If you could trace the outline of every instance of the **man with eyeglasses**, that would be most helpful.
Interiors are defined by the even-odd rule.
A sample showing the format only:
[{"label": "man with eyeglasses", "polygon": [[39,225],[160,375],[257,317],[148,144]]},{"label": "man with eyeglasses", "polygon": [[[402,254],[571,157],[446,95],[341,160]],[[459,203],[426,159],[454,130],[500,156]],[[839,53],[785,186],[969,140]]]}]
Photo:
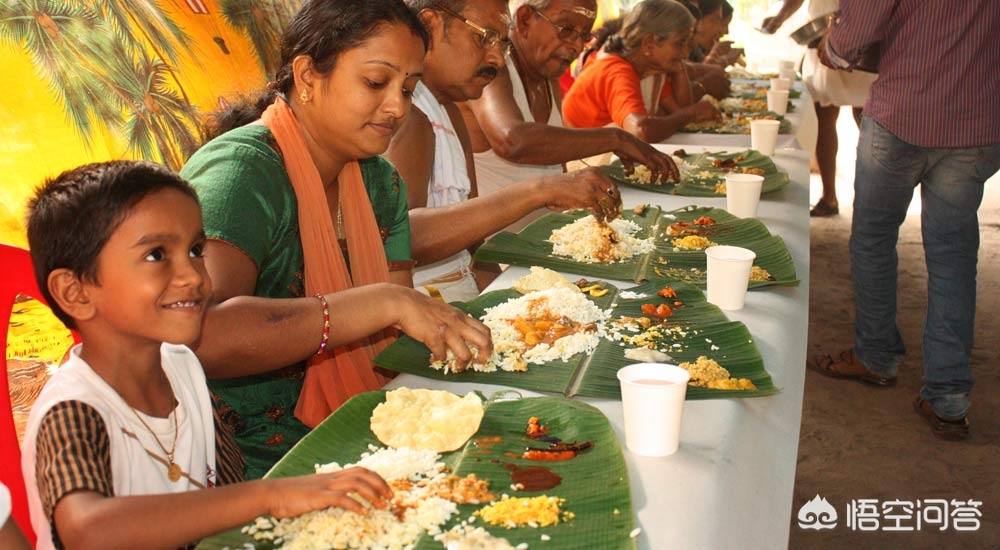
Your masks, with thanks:
[{"label": "man with eyeglasses", "polygon": [[413,249],[413,256],[421,261],[414,270],[414,288],[447,301],[468,300],[478,295],[499,271],[497,265],[473,266],[470,251],[485,238],[537,209],[589,208],[604,219],[617,217],[622,202],[613,181],[596,169],[524,179],[489,197],[477,197],[476,176],[468,132],[455,103],[479,97],[505,63],[504,54],[511,48],[507,33],[509,18],[506,0],[405,0],[428,30],[430,45],[424,60],[423,80],[413,91],[413,109],[393,138],[385,155],[396,167],[407,185],[412,233],[421,235],[422,247]]},{"label": "man with eyeglasses", "polygon": [[512,48],[506,64],[479,99],[461,104],[462,112],[471,135],[481,195],[487,195],[525,177],[562,172],[566,162],[613,151],[628,164],[637,163],[646,164],[657,176],[676,178],[676,168],[668,157],[619,128],[571,129],[562,127],[561,94],[557,80],[577,57],[591,37],[591,31],[596,15],[596,0],[511,0],[509,4],[513,19],[509,32]]}]

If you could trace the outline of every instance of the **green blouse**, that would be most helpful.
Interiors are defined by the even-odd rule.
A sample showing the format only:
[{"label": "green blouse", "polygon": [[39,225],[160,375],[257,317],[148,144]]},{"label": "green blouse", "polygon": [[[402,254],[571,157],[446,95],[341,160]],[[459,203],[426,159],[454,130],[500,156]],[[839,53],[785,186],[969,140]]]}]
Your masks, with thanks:
[{"label": "green blouse", "polygon": [[[181,175],[197,189],[202,206],[205,230],[208,237],[225,241],[245,252],[258,267],[258,275],[255,296],[277,298],[304,297],[304,261],[298,226],[297,201],[274,138],[266,126],[253,124],[235,129],[211,141],[196,152],[181,170]],[[258,479],[307,432],[308,428],[294,417],[294,408],[303,383],[305,363],[300,363],[274,372],[239,378],[209,381],[225,426],[233,432],[247,460],[247,479]],[[406,262],[411,260],[410,229],[405,185],[394,167],[381,156],[360,160],[362,174],[381,234],[388,262]]]}]

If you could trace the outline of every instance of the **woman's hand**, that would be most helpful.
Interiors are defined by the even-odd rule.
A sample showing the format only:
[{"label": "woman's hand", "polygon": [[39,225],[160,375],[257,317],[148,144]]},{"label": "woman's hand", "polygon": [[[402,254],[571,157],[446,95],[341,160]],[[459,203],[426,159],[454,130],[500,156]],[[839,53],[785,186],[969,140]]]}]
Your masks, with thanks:
[{"label": "woman's hand", "polygon": [[376,508],[385,508],[394,493],[381,476],[360,466],[333,473],[299,476],[263,481],[270,486],[269,505],[270,514],[278,518],[288,518],[297,516],[310,511],[334,507],[338,507],[364,515],[368,511],[367,503]]},{"label": "woman's hand", "polygon": [[[436,360],[447,360],[447,351],[452,351],[456,365],[464,367],[471,361],[481,364],[486,363],[491,355],[493,347],[490,329],[484,324],[460,310],[440,300],[431,298],[411,288],[389,285],[388,287],[393,294],[389,302],[398,312],[398,320],[394,326],[427,346]],[[476,347],[478,353],[474,360],[470,346]]]},{"label": "woman's hand", "polygon": [[579,208],[589,208],[598,219],[607,221],[619,217],[621,209],[621,196],[614,182],[600,169],[593,167],[539,179],[540,187],[538,191],[545,197],[545,204],[548,209],[558,211]]},{"label": "woman's hand", "polygon": [[679,182],[679,172],[671,157],[631,134],[624,131],[619,131],[621,144],[614,150],[614,154],[621,160],[626,174],[631,175],[634,171],[634,167],[636,163],[644,165],[648,168],[652,174],[651,181],[665,183],[669,181]]}]

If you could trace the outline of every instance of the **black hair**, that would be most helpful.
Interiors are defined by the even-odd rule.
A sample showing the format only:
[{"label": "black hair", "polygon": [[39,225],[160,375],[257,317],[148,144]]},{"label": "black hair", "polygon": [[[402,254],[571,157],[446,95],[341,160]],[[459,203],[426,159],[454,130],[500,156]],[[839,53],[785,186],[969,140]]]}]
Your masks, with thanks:
[{"label": "black hair", "polygon": [[609,38],[621,30],[624,19],[623,17],[617,17],[611,19],[605,20],[599,28],[593,31],[594,40],[587,46],[581,54],[581,60],[585,62],[586,60],[593,52],[601,50],[607,42]]},{"label": "black hair", "polygon": [[[467,5],[467,0],[404,0],[405,3],[418,18],[421,11],[428,9],[443,8],[460,15]],[[443,34],[447,37],[448,27],[448,22],[446,18]],[[425,25],[424,27],[429,37],[431,32],[430,27]]]},{"label": "black hair", "polygon": [[426,51],[429,45],[428,34],[414,12],[401,0],[307,0],[290,21],[281,39],[280,62],[274,81],[268,85],[267,90],[240,97],[210,115],[210,122],[204,132],[203,140],[207,141],[232,129],[256,120],[278,95],[290,93],[294,85],[292,63],[297,56],[306,55],[312,59],[314,70],[323,75],[330,74],[341,54],[359,46],[376,34],[383,25],[401,23],[408,27],[422,42]]},{"label": "black hair", "polygon": [[722,15],[723,19],[731,17],[734,12],[734,6],[727,0],[722,0]]},{"label": "black hair", "polygon": [[703,16],[702,12],[697,2],[690,0],[677,0],[686,7],[691,14],[696,20],[700,20]]},{"label": "black hair", "polygon": [[705,16],[709,14],[714,12],[722,7],[724,0],[697,0],[698,5],[702,13],[702,16]]},{"label": "black hair", "polygon": [[404,0],[406,4],[414,14],[418,15],[423,9],[433,9],[437,6],[441,6],[457,13],[461,13],[469,2],[466,0]]},{"label": "black hair", "polygon": [[115,230],[143,198],[161,189],[177,189],[198,202],[197,193],[184,179],[164,166],[152,162],[133,160],[117,160],[83,165],[46,180],[28,203],[27,234],[36,280],[43,296],[56,316],[69,328],[76,329],[76,322],[59,307],[48,289],[48,277],[55,269],[66,268],[83,280],[96,283],[99,254]]}]

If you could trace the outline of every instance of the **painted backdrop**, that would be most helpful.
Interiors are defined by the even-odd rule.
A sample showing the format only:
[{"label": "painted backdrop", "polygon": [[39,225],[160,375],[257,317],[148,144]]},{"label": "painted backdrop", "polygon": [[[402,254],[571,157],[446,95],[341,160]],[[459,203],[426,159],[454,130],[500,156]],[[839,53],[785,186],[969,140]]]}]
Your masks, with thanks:
[{"label": "painted backdrop", "polygon": [[34,188],[46,178],[83,163],[122,158],[141,158],[156,161],[179,170],[186,153],[198,140],[197,121],[216,107],[219,97],[263,87],[277,68],[279,39],[285,24],[300,6],[300,0],[0,0],[0,229],[0,242],[25,247],[24,205]]}]

